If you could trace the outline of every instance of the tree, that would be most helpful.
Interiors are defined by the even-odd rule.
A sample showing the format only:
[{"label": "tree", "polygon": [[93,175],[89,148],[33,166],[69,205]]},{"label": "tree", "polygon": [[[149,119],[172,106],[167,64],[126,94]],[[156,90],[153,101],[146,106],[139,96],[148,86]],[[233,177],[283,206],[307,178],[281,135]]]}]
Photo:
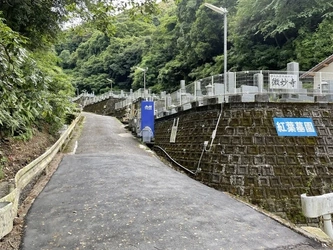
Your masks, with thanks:
[{"label": "tree", "polygon": [[[151,38],[150,36],[156,28],[154,21],[155,19],[149,22],[141,18],[131,19],[127,12],[118,15],[115,25],[116,29],[114,34],[111,38],[99,31],[91,29],[88,32],[82,33],[83,39],[78,38],[79,33],[75,33],[71,30],[66,31],[63,42],[56,46],[58,55],[62,58],[66,57],[68,68],[66,68],[70,74],[75,75],[73,84],[78,88],[79,92],[84,90],[89,91],[93,90],[97,94],[101,93],[97,86],[99,86],[105,91],[109,86],[107,79],[114,79],[113,88],[125,89],[136,88],[135,83],[132,87],[132,79],[130,78],[131,70],[134,66],[138,65],[142,59],[142,53],[148,49]],[[74,48],[71,52],[68,61],[68,52],[70,48]],[[82,43],[75,43],[80,40]]]},{"label": "tree", "polygon": [[88,0],[45,0],[41,1],[21,0],[8,0],[0,2],[0,11],[7,24],[11,29],[28,38],[28,42],[29,48],[34,49],[42,47],[46,47],[55,42],[61,29],[66,22],[73,21],[73,17],[79,19],[82,23],[101,31],[106,34],[114,34],[115,28],[115,17],[117,13],[130,7],[128,11],[132,16],[138,14],[149,14],[157,11],[155,0],[146,0],[143,2],[130,1]]},{"label": "tree", "polygon": [[[238,57],[231,58],[235,64],[234,69],[245,69],[250,67],[278,69],[282,68],[290,61],[296,60],[295,50],[293,41],[299,36],[299,31],[314,32],[322,21],[332,15],[333,6],[330,2],[319,0],[292,1],[276,0],[266,0],[262,1],[252,0],[239,0],[237,7],[237,12],[232,27],[232,38],[234,42],[234,49],[237,55],[242,55]],[[260,61],[257,57],[252,56],[254,51],[259,52]],[[270,58],[275,58],[275,62],[271,61]],[[257,58],[254,60],[248,60],[248,58]],[[270,55],[268,59],[266,55]]]},{"label": "tree", "polygon": [[[32,136],[34,127],[41,126],[46,122],[50,124],[51,128],[50,132],[56,132],[61,125],[70,106],[68,96],[71,92],[71,88],[65,76],[61,72],[61,68],[53,68],[52,60],[57,60],[49,54],[32,55],[24,47],[26,40],[16,32],[12,30],[0,20],[0,91],[1,95],[0,108],[0,137],[16,135],[26,139]],[[37,63],[33,58],[39,59]]]},{"label": "tree", "polygon": [[333,24],[331,18],[325,18],[319,25],[315,32],[310,32],[306,27],[302,27],[299,31],[299,36],[294,40],[294,44],[297,61],[299,62],[303,70],[307,70],[311,68],[332,54],[333,50]]},{"label": "tree", "polygon": [[1,13],[2,11],[2,17],[6,20],[6,24],[13,30],[24,36],[29,38],[29,44],[30,48],[36,48],[44,44],[46,40],[50,41],[54,40],[59,30],[58,26],[54,24],[58,21],[60,12],[56,11],[52,11],[53,4],[52,1],[25,1],[14,0],[10,1],[1,1],[0,8]]},{"label": "tree", "polygon": [[[161,15],[158,16],[158,22],[150,37],[145,39],[146,46],[143,47],[142,58],[141,62],[139,62],[137,66],[149,69],[146,73],[146,86],[149,88],[154,88],[154,91],[159,92],[162,90],[170,89],[168,85],[172,84],[170,81],[169,76],[165,75],[162,76],[163,72],[168,72],[163,70],[167,63],[173,59],[179,52],[176,46],[177,38],[175,32],[177,21],[175,14],[175,5],[171,3],[170,4],[161,6]],[[132,86],[135,89],[143,86],[143,73],[134,69],[134,73],[131,76],[133,80]]]},{"label": "tree", "polygon": [[[146,75],[146,87],[159,91],[164,90],[170,91],[179,87],[179,80],[185,80],[189,82],[211,75],[223,73],[224,55],[223,57],[224,29],[223,16],[203,6],[203,2],[199,0],[182,0],[176,3],[160,4],[161,12],[148,21],[142,18],[132,19],[129,11],[115,16],[114,25],[115,29],[112,37],[105,36],[103,32],[98,33],[90,26],[82,25],[87,31],[80,37],[69,30],[66,42],[57,46],[57,51],[76,80],[82,89],[96,89],[100,85],[104,92],[108,87],[107,77],[113,79],[115,88],[126,89],[133,88],[134,90],[143,86],[143,72],[135,71],[135,67],[148,68]],[[212,5],[225,7],[228,11],[228,70],[235,71],[258,69],[284,69],[288,62],[298,60],[301,64],[301,69],[305,69],[331,54],[331,37],[325,33],[325,29],[331,30],[330,24],[332,9],[332,4],[322,0],[310,1],[254,0],[212,0]],[[71,54],[68,61],[68,50]]]}]

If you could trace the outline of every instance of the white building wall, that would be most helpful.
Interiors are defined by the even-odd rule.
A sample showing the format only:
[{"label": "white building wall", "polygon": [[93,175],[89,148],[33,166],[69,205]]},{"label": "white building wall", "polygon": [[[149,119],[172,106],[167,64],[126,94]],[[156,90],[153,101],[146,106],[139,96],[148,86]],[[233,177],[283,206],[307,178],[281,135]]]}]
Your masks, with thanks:
[{"label": "white building wall", "polygon": [[315,73],[314,80],[314,84],[315,88],[320,88],[320,83],[322,82],[333,81],[333,63],[332,63],[327,66],[323,68],[317,72]]}]

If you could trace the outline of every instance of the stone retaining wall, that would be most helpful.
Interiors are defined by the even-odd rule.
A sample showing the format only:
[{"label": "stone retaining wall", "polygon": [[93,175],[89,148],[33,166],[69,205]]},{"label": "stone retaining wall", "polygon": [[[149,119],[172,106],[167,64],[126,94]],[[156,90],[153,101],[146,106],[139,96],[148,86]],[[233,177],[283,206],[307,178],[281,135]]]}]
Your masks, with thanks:
[{"label": "stone retaining wall", "polygon": [[113,97],[106,99],[101,101],[97,103],[90,104],[86,106],[83,107],[83,111],[94,113],[102,115],[114,115],[115,113],[115,103],[119,102],[123,99],[117,98],[111,98]]},{"label": "stone retaining wall", "polygon": [[[172,158],[185,167],[193,171],[200,168],[201,172],[193,178],[215,188],[232,193],[296,223],[305,223],[305,219],[301,213],[300,195],[306,192],[310,195],[318,195],[332,191],[333,183],[333,104],[305,103],[226,103],[197,107],[166,117],[156,120],[155,129],[155,144],[164,149]],[[273,117],[312,117],[317,131],[318,137],[279,137],[274,126]],[[175,143],[170,143],[171,130],[176,118],[179,118],[178,128]],[[217,124],[216,137],[212,143],[211,136]],[[205,141],[208,141],[207,150],[203,151]],[[221,109],[222,114],[219,120]]]}]

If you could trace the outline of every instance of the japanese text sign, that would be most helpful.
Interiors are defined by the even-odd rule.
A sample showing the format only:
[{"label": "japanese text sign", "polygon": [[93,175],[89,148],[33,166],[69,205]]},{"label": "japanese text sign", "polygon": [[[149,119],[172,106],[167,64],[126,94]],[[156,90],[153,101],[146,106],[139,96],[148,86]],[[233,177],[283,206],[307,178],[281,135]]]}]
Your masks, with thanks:
[{"label": "japanese text sign", "polygon": [[278,134],[278,136],[317,136],[317,134],[313,123],[312,118],[273,118],[276,130]]},{"label": "japanese text sign", "polygon": [[270,84],[270,88],[273,89],[297,89],[298,76],[297,75],[281,74],[270,74],[269,76]]}]

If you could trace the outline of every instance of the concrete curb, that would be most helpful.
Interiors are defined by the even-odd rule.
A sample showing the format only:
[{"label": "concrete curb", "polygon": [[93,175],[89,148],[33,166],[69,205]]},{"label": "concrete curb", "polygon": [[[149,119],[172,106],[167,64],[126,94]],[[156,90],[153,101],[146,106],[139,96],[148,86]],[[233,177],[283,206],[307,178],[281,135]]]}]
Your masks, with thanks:
[{"label": "concrete curb", "polygon": [[333,247],[333,240],[328,237],[320,228],[312,227],[299,227],[289,221],[286,220],[281,217],[278,216],[259,207],[249,203],[229,193],[225,192],[223,192],[227,195],[228,195],[238,201],[265,215],[271,218],[281,224],[302,235],[308,238],[316,241],[322,244],[323,247]]},{"label": "concrete curb", "polygon": [[72,123],[52,147],[48,149],[45,153],[30,163],[19,171],[17,173],[15,177],[15,188],[7,195],[1,198],[0,199],[0,213],[0,239],[1,239],[13,230],[13,223],[18,211],[19,199],[22,190],[37,176],[46,169],[48,165],[54,157],[65,144],[70,135],[75,127],[78,123],[83,117],[81,113]]}]

